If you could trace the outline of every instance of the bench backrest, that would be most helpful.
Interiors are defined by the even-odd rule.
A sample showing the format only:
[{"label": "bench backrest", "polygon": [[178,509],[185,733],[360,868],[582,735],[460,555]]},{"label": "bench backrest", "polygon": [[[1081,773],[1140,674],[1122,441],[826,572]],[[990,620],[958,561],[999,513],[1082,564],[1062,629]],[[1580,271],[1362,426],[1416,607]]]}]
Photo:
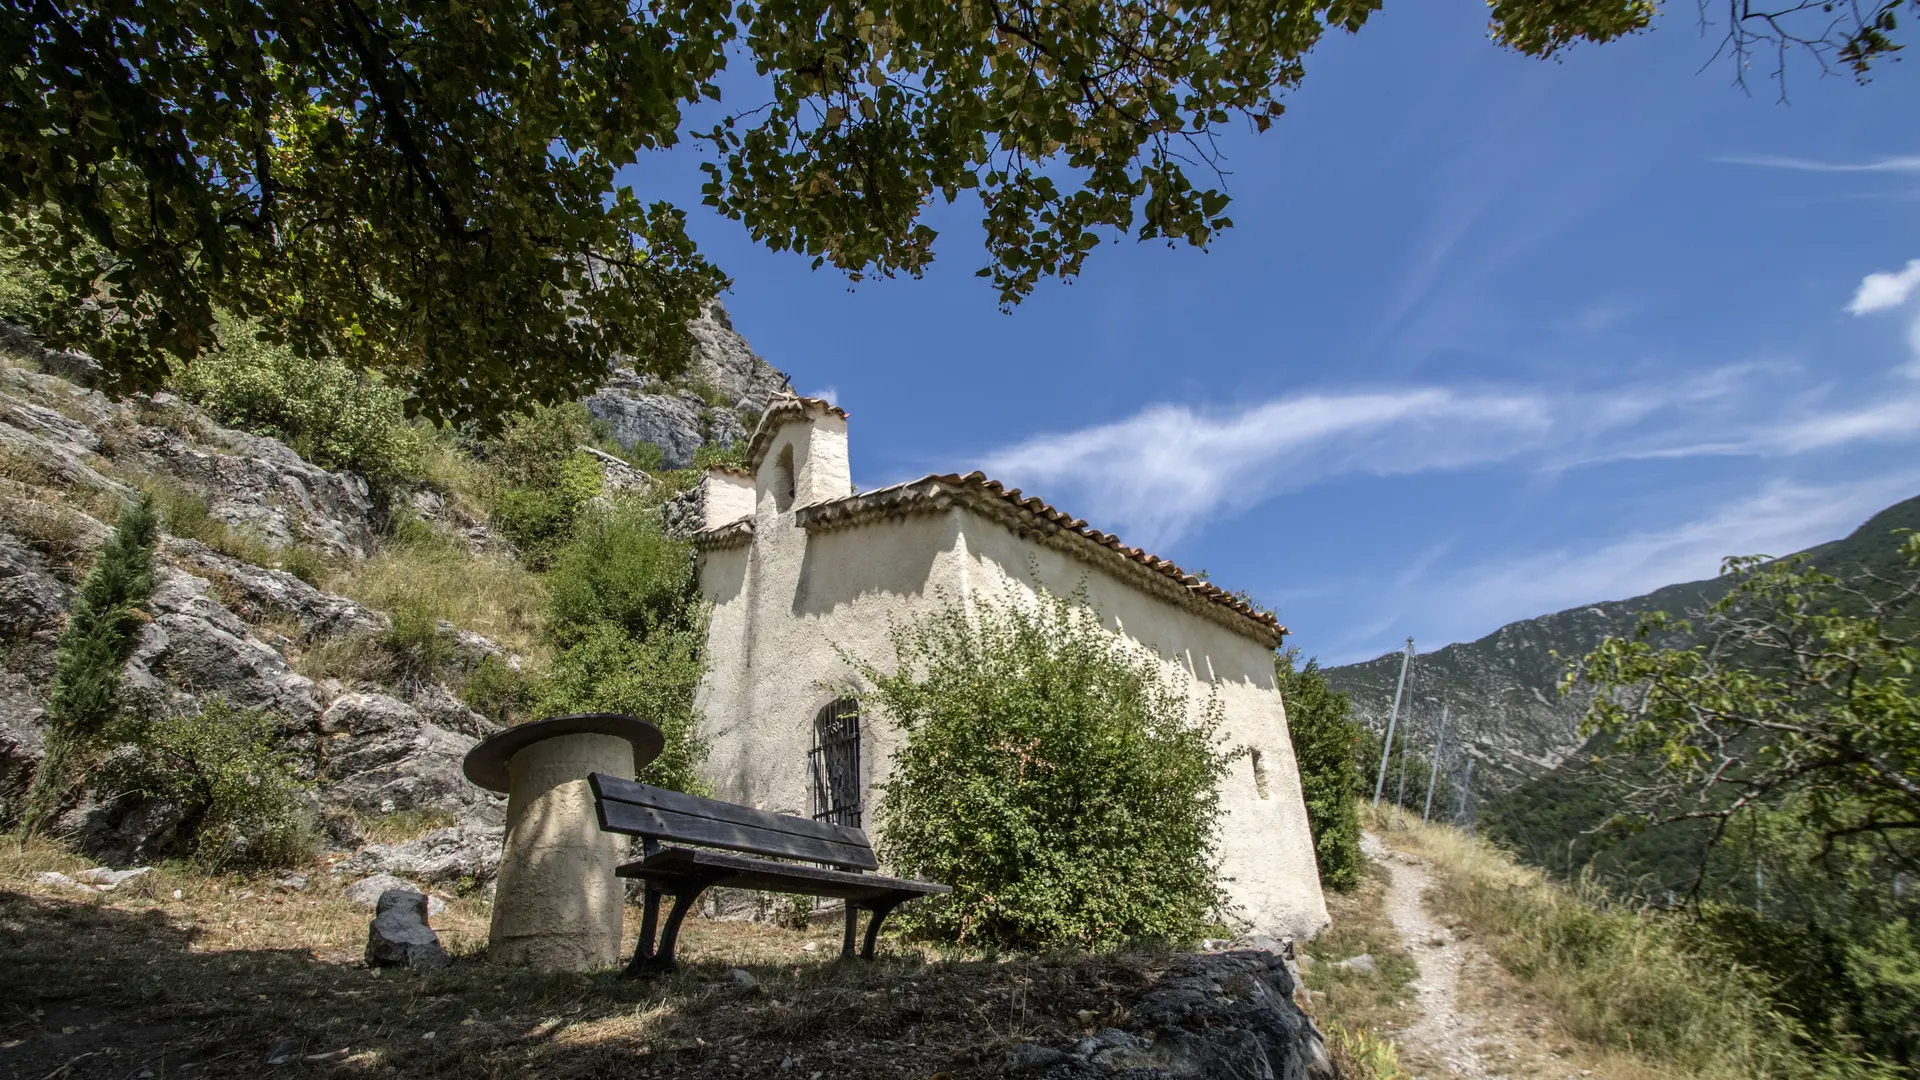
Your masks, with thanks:
[{"label": "bench backrest", "polygon": [[874,870],[879,867],[871,846],[862,830],[689,795],[595,772],[588,777],[596,798],[596,809],[601,829],[654,839],[822,863],[845,869]]}]

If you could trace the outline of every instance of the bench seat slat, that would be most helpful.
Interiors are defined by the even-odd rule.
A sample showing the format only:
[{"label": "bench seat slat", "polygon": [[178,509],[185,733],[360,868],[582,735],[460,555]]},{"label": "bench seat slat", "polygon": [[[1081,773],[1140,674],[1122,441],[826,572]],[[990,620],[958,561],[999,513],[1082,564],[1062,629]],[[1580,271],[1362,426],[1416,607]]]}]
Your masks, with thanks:
[{"label": "bench seat slat", "polygon": [[721,848],[755,854],[822,862],[841,867],[866,870],[877,869],[878,863],[870,848],[781,833],[775,833],[705,817],[693,817],[655,808],[602,800],[598,807],[601,827],[607,831],[642,835],[666,841]]},{"label": "bench seat slat", "polygon": [[868,843],[867,836],[857,828],[767,811],[715,799],[705,798],[603,774],[593,774],[594,789],[599,798],[657,808],[696,817],[709,817],[748,827],[812,837],[833,842],[862,846]]},{"label": "bench seat slat", "polygon": [[668,884],[687,878],[706,878],[716,886],[789,893],[859,901],[888,897],[907,898],[951,892],[950,887],[940,884],[757,859],[728,853],[668,847],[641,860],[620,866],[615,873],[622,878],[641,878]]}]

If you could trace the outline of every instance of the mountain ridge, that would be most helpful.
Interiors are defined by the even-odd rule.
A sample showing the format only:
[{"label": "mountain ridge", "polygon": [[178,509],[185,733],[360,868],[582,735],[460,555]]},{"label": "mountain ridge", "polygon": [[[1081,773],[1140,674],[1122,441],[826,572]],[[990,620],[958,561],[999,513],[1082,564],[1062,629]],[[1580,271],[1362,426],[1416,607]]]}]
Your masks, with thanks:
[{"label": "mountain ridge", "polygon": [[[1725,577],[1667,585],[1636,597],[1582,605],[1507,624],[1476,640],[1456,643],[1413,657],[1400,722],[1417,748],[1431,748],[1444,703],[1451,706],[1449,744],[1463,746],[1479,764],[1474,786],[1503,790],[1555,768],[1583,743],[1576,729],[1591,694],[1578,686],[1563,697],[1557,687],[1566,665],[1555,654],[1571,659],[1583,655],[1608,636],[1633,633],[1643,615],[1658,610],[1679,616],[1695,615],[1725,594],[1731,582]],[[1895,529],[1920,529],[1920,495],[1880,510],[1848,535],[1784,557],[1803,556],[1816,567],[1835,575],[1891,567],[1898,556]],[[1323,669],[1330,685],[1351,697],[1354,717],[1378,734],[1386,729],[1402,653],[1396,651],[1370,660]],[[1661,643],[1682,645],[1686,637],[1676,631]],[[1457,772],[1464,759],[1454,756],[1448,765]]]}]

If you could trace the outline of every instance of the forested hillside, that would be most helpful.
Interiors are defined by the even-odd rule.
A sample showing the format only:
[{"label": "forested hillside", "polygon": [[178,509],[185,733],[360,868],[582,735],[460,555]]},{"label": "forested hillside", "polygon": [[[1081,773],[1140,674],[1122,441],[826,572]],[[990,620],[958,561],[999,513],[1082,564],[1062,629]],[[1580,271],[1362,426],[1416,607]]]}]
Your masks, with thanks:
[{"label": "forested hillside", "polygon": [[[1662,610],[1681,618],[1701,611],[1726,594],[1727,579],[1715,578],[1667,586],[1636,598],[1595,603],[1509,624],[1480,639],[1415,655],[1401,717],[1415,747],[1431,747],[1444,702],[1451,704],[1452,743],[1471,742],[1477,762],[1473,784],[1488,797],[1551,773],[1582,745],[1577,726],[1591,693],[1581,686],[1562,696],[1559,689],[1569,659],[1583,655],[1611,635],[1630,635],[1645,613]],[[1920,529],[1920,496],[1882,510],[1848,536],[1804,551],[1812,565],[1842,577],[1866,570],[1890,571],[1898,562],[1898,529]],[[1369,661],[1324,670],[1330,685],[1350,696],[1355,717],[1376,733],[1385,731],[1402,657],[1397,651]],[[1465,758],[1452,755],[1442,767],[1458,777]],[[1687,635],[1675,633],[1664,636],[1664,644],[1682,644]]]}]

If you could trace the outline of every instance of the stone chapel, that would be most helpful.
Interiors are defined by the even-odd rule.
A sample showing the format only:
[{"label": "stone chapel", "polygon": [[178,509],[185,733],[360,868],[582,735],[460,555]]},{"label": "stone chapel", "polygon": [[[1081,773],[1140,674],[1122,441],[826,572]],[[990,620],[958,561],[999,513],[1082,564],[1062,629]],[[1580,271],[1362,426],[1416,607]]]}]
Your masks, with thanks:
[{"label": "stone chapel", "polygon": [[981,474],[936,475],[861,493],[850,482],[847,413],[826,401],[789,395],[774,398],[750,440],[747,470],[709,470],[694,498],[690,530],[699,555],[701,589],[714,606],[708,632],[709,670],[695,700],[710,749],[702,770],[716,797],[773,811],[817,817],[873,830],[871,800],[886,776],[898,735],[884,716],[858,707],[855,675],[841,652],[880,665],[892,659],[889,627],[950,599],[986,596],[1003,603],[1012,588],[1033,596],[1034,583],[1064,594],[1081,585],[1111,631],[1139,643],[1190,679],[1195,698],[1216,686],[1229,744],[1250,748],[1223,783],[1220,858],[1234,912],[1257,933],[1311,937],[1328,923],[1273,654],[1286,633],[1274,617],[1201,579]]}]

